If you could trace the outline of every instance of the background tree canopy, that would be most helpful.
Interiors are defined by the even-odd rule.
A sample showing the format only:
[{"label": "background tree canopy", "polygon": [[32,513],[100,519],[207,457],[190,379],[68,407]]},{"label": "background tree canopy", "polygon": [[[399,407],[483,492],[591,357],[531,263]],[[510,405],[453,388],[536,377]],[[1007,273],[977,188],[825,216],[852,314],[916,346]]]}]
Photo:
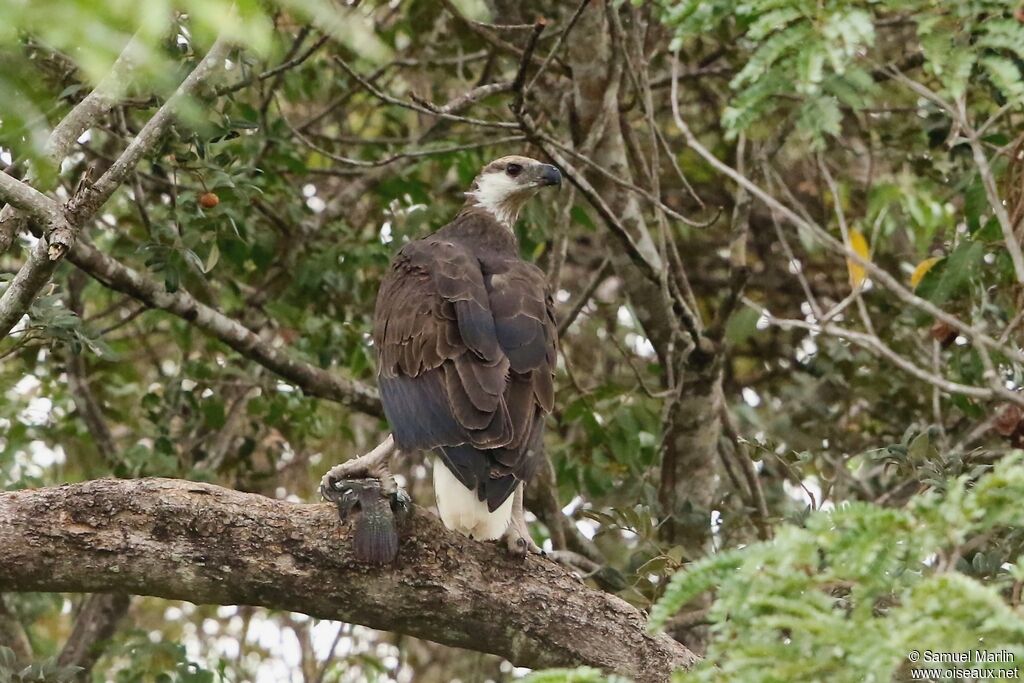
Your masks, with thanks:
[{"label": "background tree canopy", "polygon": [[[519,152],[558,164],[568,181],[560,194],[531,203],[517,228],[522,253],[548,272],[561,323],[561,356],[545,466],[527,494],[537,542],[572,557],[588,587],[621,597],[703,660],[675,674],[678,681],[912,680],[911,652],[1005,651],[1016,661],[944,665],[1009,671],[1024,661],[1024,464],[1015,448],[1024,444],[1024,7],[1016,0],[659,0],[655,2],[508,0],[177,0],[166,2],[17,0],[0,5],[0,279],[0,483],[11,506],[31,489],[104,478],[172,477],[293,501],[311,501],[327,467],[375,445],[386,428],[376,399],[370,325],[377,284],[397,247],[448,222],[477,171],[494,157]],[[387,632],[265,607],[203,605],[116,593],[31,592],[10,565],[0,575],[0,680],[139,681],[597,681],[621,672],[654,681],[661,674],[551,653],[531,659],[568,668],[528,674],[484,644],[430,631],[431,613]],[[432,502],[428,457],[398,464],[409,492],[424,507]],[[621,640],[595,623],[582,641]],[[496,624],[540,605],[511,604]],[[449,619],[472,599],[452,594]],[[83,562],[80,585],[94,585]]]}]

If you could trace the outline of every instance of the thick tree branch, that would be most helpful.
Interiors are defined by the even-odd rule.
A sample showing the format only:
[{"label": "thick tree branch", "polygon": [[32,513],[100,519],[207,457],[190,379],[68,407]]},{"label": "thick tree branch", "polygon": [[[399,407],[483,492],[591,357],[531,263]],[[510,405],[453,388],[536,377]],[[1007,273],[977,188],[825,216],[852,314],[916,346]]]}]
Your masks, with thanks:
[{"label": "thick tree branch", "polygon": [[334,506],[293,504],[201,483],[164,479],[100,480],[70,486],[0,493],[0,591],[126,592],[201,603],[258,605],[346,621],[500,655],[521,666],[539,667],[587,664],[632,677],[641,683],[667,680],[672,669],[692,665],[696,656],[666,635],[649,635],[643,614],[616,597],[586,588],[561,567],[542,558],[513,559],[498,545],[473,541],[446,530],[432,514],[418,509],[403,530],[398,565],[374,570],[353,562],[349,528],[339,524]]}]

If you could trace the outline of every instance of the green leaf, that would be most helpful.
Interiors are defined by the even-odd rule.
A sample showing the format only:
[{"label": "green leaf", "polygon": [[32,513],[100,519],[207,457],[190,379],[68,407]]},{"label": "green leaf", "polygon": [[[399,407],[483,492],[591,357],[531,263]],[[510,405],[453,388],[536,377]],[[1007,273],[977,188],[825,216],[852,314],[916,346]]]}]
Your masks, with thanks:
[{"label": "green leaf", "polygon": [[932,267],[924,277],[916,290],[917,294],[937,305],[941,305],[963,292],[972,278],[979,274],[984,254],[984,247],[981,243],[973,241],[965,241],[949,256]]},{"label": "green leaf", "polygon": [[734,346],[741,344],[755,335],[758,331],[758,322],[762,314],[750,307],[738,308],[729,318],[729,322],[725,324],[725,338]]},{"label": "green leaf", "polygon": [[911,442],[908,449],[908,457],[912,462],[920,464],[928,460],[930,449],[930,440],[928,432],[926,431],[917,435]]},{"label": "green leaf", "polygon": [[205,263],[203,264],[202,271],[205,273],[210,273],[219,261],[220,253],[219,246],[215,243],[213,243],[207,256]]}]

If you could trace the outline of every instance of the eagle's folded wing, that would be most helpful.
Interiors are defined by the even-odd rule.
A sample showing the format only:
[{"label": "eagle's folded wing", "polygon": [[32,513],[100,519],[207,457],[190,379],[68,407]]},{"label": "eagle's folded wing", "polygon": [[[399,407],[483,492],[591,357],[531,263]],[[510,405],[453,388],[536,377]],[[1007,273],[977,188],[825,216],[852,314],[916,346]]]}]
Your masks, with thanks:
[{"label": "eagle's folded wing", "polygon": [[465,246],[435,237],[407,244],[396,257],[378,295],[374,334],[379,364],[379,381],[384,408],[398,447],[414,451],[442,447],[444,461],[462,483],[496,505],[505,499],[517,480],[527,479],[535,467],[544,413],[552,411],[553,377],[556,359],[556,329],[543,271],[522,261],[499,259],[482,264]]},{"label": "eagle's folded wing", "polygon": [[469,442],[481,447],[495,447],[508,443],[512,436],[504,394],[509,362],[500,349],[479,262],[460,245],[438,240],[424,240],[407,244],[396,257],[378,295],[374,334],[379,364],[379,380],[384,408],[399,448],[417,450]]}]

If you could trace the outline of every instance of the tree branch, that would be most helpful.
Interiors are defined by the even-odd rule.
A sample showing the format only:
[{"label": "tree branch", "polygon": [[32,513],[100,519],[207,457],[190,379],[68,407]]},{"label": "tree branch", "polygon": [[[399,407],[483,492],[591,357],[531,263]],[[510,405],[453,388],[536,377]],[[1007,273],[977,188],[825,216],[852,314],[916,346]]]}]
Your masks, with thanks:
[{"label": "tree branch", "polygon": [[0,593],[0,641],[14,652],[17,661],[27,665],[33,660],[33,650],[23,626],[16,616],[10,612],[2,593]]},{"label": "tree branch", "polygon": [[793,226],[808,231],[820,243],[832,251],[864,268],[868,274],[902,301],[950,325],[969,338],[980,352],[990,349],[1001,353],[1014,360],[1024,362],[1024,354],[1013,347],[1001,344],[978,328],[946,312],[934,304],[909,290],[887,271],[834,237],[818,224],[799,215],[745,176],[720,160],[700,142],[680,114],[678,90],[679,59],[676,53],[673,57],[673,83],[671,99],[673,118],[684,137],[686,145],[718,172],[732,180]]},{"label": "tree branch", "polygon": [[235,92],[281,74],[304,63],[331,39],[331,35],[324,35],[302,53],[287,59],[278,65],[263,72],[241,80],[233,84],[220,87],[214,92],[214,96],[218,97]]},{"label": "tree branch", "polygon": [[672,669],[693,665],[696,655],[664,634],[648,634],[644,615],[617,597],[586,588],[560,566],[541,558],[513,559],[498,545],[476,542],[446,530],[434,516],[419,508],[404,528],[397,566],[372,570],[353,561],[349,526],[339,524],[334,506],[294,504],[206,484],[170,479],[100,480],[69,486],[0,493],[0,591],[129,592],[198,603],[258,605],[354,623],[499,655],[520,666],[540,667],[588,664],[631,677],[641,683],[667,680]]},{"label": "tree branch", "polygon": [[[501,51],[516,57],[523,61],[533,64],[539,68],[546,65],[544,61],[533,55],[532,48],[528,51],[504,40],[480,22],[472,21],[465,17],[450,0],[441,0],[441,3],[454,18],[495,48]],[[559,65],[564,75],[571,75],[571,71],[560,61]],[[536,22],[529,28],[536,29]]]},{"label": "tree branch", "polygon": [[83,681],[91,680],[88,674],[103,652],[103,646],[114,634],[118,624],[128,611],[132,597],[119,592],[110,594],[93,594],[86,598],[75,620],[74,626],[58,657],[58,664],[62,666],[77,666],[84,670],[78,674],[78,680]]},{"label": "tree branch", "polygon": [[53,201],[26,183],[15,178],[6,173],[0,172],[0,199],[7,203],[15,209],[44,224],[56,223],[60,220],[58,208]]},{"label": "tree branch", "polygon": [[212,75],[222,69],[231,45],[221,38],[213,46],[192,72],[185,79],[174,93],[145,125],[108,170],[93,184],[85,189],[80,196],[72,199],[67,208],[68,213],[76,217],[75,224],[82,224],[78,217],[86,218],[93,216],[125,180],[145,154],[156,145],[168,125],[173,121],[182,105],[195,94]]},{"label": "tree branch", "polygon": [[302,389],[306,394],[340,402],[370,415],[383,416],[376,390],[357,381],[338,377],[327,371],[296,359],[287,352],[264,340],[237,321],[200,302],[182,288],[172,294],[161,284],[128,267],[83,241],[76,244],[68,257],[70,261],[107,287],[129,295],[150,307],[167,311],[194,325],[205,333],[223,342],[245,357],[263,366]]},{"label": "tree branch", "polygon": [[769,310],[745,297],[744,302],[759,313],[768,325],[786,329],[794,328],[843,339],[880,357],[888,360],[903,371],[920,380],[951,394],[959,394],[983,400],[989,400],[999,397],[1016,404],[1024,406],[1024,397],[1018,392],[1013,391],[996,382],[989,388],[963,384],[924,369],[899,354],[884,342],[876,335],[854,331],[829,323],[808,322],[803,320],[778,318],[772,315]]},{"label": "tree branch", "polygon": [[75,243],[80,229],[100,208],[124,181],[145,153],[155,146],[183,103],[216,71],[222,67],[229,48],[225,41],[218,40],[199,64],[148,122],[109,169],[94,184],[84,187],[62,210],[56,203],[26,184],[15,180],[6,174],[0,173],[0,197],[48,226],[43,239],[31,250],[29,258],[0,298],[0,338],[5,337],[25,313],[40,290],[50,279],[60,261]]},{"label": "tree branch", "polygon": [[340,65],[344,71],[372,95],[379,100],[385,103],[401,107],[449,121],[459,122],[487,128],[500,128],[516,130],[519,126],[515,123],[502,121],[492,121],[460,116],[442,111],[441,108],[429,108],[413,102],[408,102],[396,97],[389,95],[373,84],[370,79],[362,76],[357,72],[346,62],[335,54],[333,60]]},{"label": "tree branch", "polygon": [[[66,157],[72,146],[83,133],[90,128],[112,107],[130,69],[132,58],[138,49],[138,45],[133,37],[113,65],[109,74],[99,83],[95,89],[72,109],[51,132],[46,145],[46,156],[51,163],[57,165]],[[0,211],[0,253],[5,252],[11,245],[15,237],[24,226],[29,216],[17,212],[13,204]]]}]

